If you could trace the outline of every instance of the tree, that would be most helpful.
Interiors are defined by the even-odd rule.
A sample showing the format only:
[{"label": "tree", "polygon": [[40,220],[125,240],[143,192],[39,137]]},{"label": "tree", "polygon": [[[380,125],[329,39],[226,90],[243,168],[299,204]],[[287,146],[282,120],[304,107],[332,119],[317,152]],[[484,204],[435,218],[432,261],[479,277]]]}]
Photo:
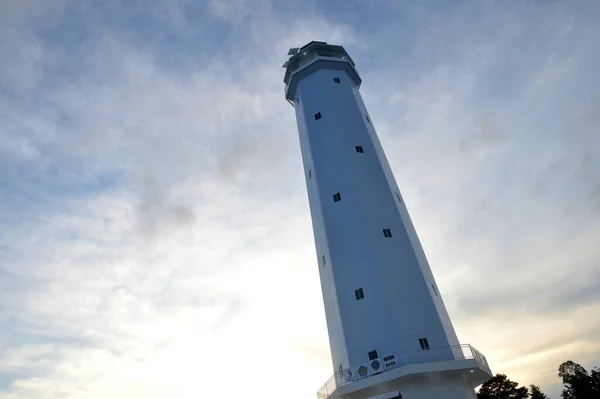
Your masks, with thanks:
[{"label": "tree", "polygon": [[596,368],[594,368],[591,372],[591,384],[592,392],[596,394],[597,397],[600,397],[600,369]]},{"label": "tree", "polygon": [[533,384],[531,385],[530,386],[530,398],[533,399],[548,399],[548,397],[543,393],[541,391],[538,385]]},{"label": "tree", "polygon": [[599,386],[596,382],[600,377],[597,370],[592,370],[592,376],[590,376],[585,368],[578,364],[570,360],[563,363],[559,366],[559,371],[558,376],[562,378],[564,388],[561,395],[564,399],[596,399],[600,396],[600,391],[595,387]]},{"label": "tree", "polygon": [[514,382],[507,378],[507,376],[503,374],[497,374],[482,385],[477,395],[478,399],[526,399],[528,396],[528,391],[527,387],[523,387],[517,388],[519,383]]}]

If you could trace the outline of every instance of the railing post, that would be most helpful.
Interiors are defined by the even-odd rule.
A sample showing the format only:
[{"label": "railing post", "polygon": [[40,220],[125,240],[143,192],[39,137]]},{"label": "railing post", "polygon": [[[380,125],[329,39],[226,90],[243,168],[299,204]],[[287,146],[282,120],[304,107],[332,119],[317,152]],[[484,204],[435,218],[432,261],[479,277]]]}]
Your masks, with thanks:
[{"label": "railing post", "polygon": [[462,355],[460,347],[452,346],[452,353],[455,360],[458,359],[460,359]]}]

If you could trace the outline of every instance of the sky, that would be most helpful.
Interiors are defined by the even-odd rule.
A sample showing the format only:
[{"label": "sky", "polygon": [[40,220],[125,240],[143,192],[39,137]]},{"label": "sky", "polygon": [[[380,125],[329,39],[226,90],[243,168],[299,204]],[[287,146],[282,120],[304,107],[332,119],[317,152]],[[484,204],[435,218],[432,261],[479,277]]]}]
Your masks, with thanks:
[{"label": "sky", "polygon": [[553,398],[559,397],[558,365],[570,359],[589,369],[600,364],[600,52],[600,2],[593,0],[499,1],[301,0],[146,0],[68,1],[0,0],[0,399],[208,398],[212,397],[311,398],[332,373],[312,229],[293,107],[284,100],[283,65],[288,49],[318,40],[345,46],[363,79],[361,90],[461,341],[485,353],[492,370],[524,384],[536,383]]}]

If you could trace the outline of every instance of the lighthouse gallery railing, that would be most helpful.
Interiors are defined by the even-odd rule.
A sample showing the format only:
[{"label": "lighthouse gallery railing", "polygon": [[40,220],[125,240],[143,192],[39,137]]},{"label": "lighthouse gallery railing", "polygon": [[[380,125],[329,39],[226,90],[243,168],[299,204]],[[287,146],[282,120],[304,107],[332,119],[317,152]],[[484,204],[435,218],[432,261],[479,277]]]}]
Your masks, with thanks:
[{"label": "lighthouse gallery railing", "polygon": [[[416,364],[452,360],[473,359],[485,366],[489,367],[485,356],[470,345],[466,344],[446,347],[438,347],[425,350],[404,351],[404,352],[393,354],[395,364],[384,368],[383,373],[387,371],[411,364]],[[357,379],[354,375],[355,371],[350,369],[346,369],[336,372],[319,390],[317,394],[319,399],[326,399],[340,386],[351,383]]]}]

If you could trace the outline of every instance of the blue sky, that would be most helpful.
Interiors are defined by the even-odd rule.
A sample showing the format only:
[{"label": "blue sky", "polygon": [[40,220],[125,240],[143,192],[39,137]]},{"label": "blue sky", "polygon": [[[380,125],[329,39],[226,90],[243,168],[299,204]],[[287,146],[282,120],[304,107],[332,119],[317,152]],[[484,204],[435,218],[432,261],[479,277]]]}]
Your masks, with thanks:
[{"label": "blue sky", "polygon": [[0,398],[115,398],[280,397],[282,392],[292,399],[311,397],[332,372],[293,108],[283,98],[282,66],[288,49],[316,39],[346,46],[364,80],[361,91],[384,146],[460,338],[485,353],[493,369],[524,384],[535,383],[558,398],[557,365],[569,358],[588,367],[600,365],[600,88],[599,76],[600,4],[596,1],[274,1],[267,0],[153,1],[2,1],[0,12]]}]

